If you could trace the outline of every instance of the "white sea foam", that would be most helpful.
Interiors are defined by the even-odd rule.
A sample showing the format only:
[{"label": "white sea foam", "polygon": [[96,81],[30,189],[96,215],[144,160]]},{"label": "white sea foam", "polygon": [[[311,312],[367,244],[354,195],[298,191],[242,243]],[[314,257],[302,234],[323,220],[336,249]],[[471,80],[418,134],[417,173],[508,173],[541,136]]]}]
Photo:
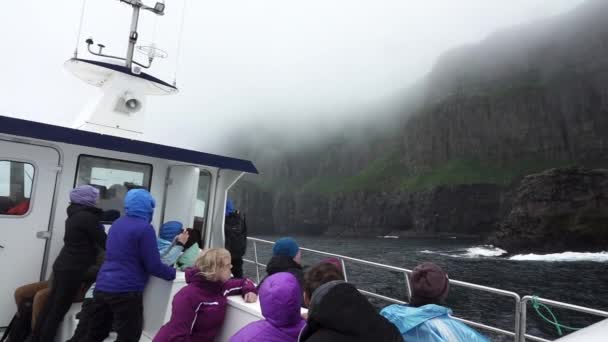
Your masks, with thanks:
[{"label": "white sea foam", "polygon": [[473,247],[466,249],[465,253],[460,256],[466,257],[497,257],[507,253],[508,252],[504,250],[490,245],[484,245],[482,246]]},{"label": "white sea foam", "polygon": [[523,261],[535,261],[558,262],[574,262],[581,261],[604,262],[608,262],[608,252],[603,252],[594,253],[588,252],[568,252],[549,254],[522,254],[513,256],[509,258],[510,260]]},{"label": "white sea foam", "polygon": [[433,254],[445,256],[455,258],[468,258],[491,257],[497,257],[507,253],[506,251],[491,245],[482,245],[468,248],[460,249],[449,251],[441,251],[423,250],[419,253],[428,254]]}]

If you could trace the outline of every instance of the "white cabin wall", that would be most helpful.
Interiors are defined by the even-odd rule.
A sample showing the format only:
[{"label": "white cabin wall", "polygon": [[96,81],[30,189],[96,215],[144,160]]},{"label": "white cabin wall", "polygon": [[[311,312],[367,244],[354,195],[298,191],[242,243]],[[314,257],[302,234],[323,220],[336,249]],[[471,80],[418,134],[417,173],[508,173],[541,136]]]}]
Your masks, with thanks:
[{"label": "white cabin wall", "polygon": [[[54,209],[55,215],[52,226],[53,232],[51,239],[49,257],[47,265],[47,276],[49,275],[54,261],[63,245],[63,239],[65,227],[65,220],[67,217],[66,209],[69,202],[69,192],[73,188],[75,179],[78,156],[82,154],[110,158],[118,159],[135,162],[151,164],[153,168],[152,173],[150,192],[156,201],[156,207],[152,223],[157,233],[161,223],[164,204],[165,182],[167,171],[170,165],[183,165],[184,163],[125,153],[65,144],[58,144],[64,155],[64,160],[63,169],[59,178],[60,182],[57,194],[57,201]],[[206,169],[210,171],[213,176],[217,170],[208,167],[200,166],[201,169]]]}]

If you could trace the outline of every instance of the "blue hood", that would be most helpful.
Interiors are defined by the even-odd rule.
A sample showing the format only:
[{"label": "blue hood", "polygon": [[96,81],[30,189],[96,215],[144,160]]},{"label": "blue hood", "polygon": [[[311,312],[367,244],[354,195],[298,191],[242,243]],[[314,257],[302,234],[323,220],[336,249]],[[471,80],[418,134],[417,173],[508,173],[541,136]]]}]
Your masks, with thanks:
[{"label": "blue hood", "polygon": [[183,225],[181,222],[177,221],[168,221],[161,226],[159,230],[159,237],[162,239],[169,241],[173,241],[173,240],[176,236],[182,232]]},{"label": "blue hood", "polygon": [[151,222],[153,216],[155,205],[155,200],[147,190],[143,189],[134,189],[129,191],[125,197],[125,201],[124,202],[126,215],[130,217],[134,217],[143,219],[147,221],[147,222]]},{"label": "blue hood", "polygon": [[391,305],[383,309],[380,313],[383,316],[396,326],[406,341],[431,342],[460,341],[475,342],[490,342],[487,338],[473,329],[462,323],[450,317],[451,310],[445,307],[433,304],[430,304],[419,307],[413,307],[406,305]]},{"label": "blue hood", "polygon": [[235,212],[235,209],[233,204],[231,200],[229,198],[226,202],[226,207],[225,216],[229,216],[231,214]]},{"label": "blue hood", "polygon": [[[419,307],[413,307],[406,305],[392,305],[382,310],[381,314],[398,327],[398,328],[402,334],[410,330],[431,319],[442,316],[448,316],[451,312],[451,310],[442,306],[431,304],[430,304]],[[398,310],[390,310],[394,307],[398,307]]]}]

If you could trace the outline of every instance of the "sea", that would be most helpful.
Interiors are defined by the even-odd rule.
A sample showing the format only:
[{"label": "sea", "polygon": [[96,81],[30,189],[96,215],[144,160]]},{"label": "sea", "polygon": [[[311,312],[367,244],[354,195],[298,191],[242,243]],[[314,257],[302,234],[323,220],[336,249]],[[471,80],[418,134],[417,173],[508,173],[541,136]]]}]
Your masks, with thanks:
[{"label": "sea", "polygon": [[[468,282],[514,292],[522,296],[531,295],[601,310],[608,311],[608,252],[590,253],[565,251],[561,253],[544,255],[536,254],[508,255],[505,251],[490,245],[485,245],[475,240],[455,238],[437,239],[421,239],[386,237],[368,238],[342,238],[301,236],[295,237],[301,247],[328,252],[408,269],[412,269],[420,263],[430,261],[440,265],[452,279]],[[511,298],[457,286],[451,286],[446,305],[452,309],[455,316],[512,331],[514,327],[515,301]],[[407,302],[406,288],[403,274],[356,264],[346,261],[346,272],[348,281],[354,283],[358,288]],[[540,313],[551,320],[551,315],[543,308],[538,308],[540,314],[529,304],[527,310],[527,333],[549,339],[555,339],[561,336],[555,326],[541,318]],[[601,320],[601,318],[564,309],[551,309],[560,324],[573,328],[582,328]],[[260,263],[266,263],[271,255],[271,245],[258,243],[256,247]],[[319,262],[323,257],[310,252],[303,252],[303,263],[305,267]],[[481,330],[493,341],[512,341],[514,338]],[[253,279],[257,277],[254,264],[246,264],[245,274]],[[391,303],[375,299],[369,299],[379,309]],[[249,242],[246,258],[252,260],[254,256],[253,244]],[[261,239],[275,241],[279,236],[254,236]],[[260,277],[265,275],[264,268],[259,268]],[[562,329],[562,334],[569,334],[572,330]]]}]

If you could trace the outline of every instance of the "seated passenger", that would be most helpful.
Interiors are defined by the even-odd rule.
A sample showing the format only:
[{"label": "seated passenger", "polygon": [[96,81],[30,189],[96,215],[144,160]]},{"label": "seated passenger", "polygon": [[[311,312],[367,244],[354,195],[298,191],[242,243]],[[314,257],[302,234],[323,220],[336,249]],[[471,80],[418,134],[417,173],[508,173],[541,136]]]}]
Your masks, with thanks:
[{"label": "seated passenger", "polygon": [[185,274],[188,285],[181,289],[173,298],[171,319],[159,331],[153,341],[158,342],[179,342],[184,341],[213,342],[222,327],[225,316],[227,303],[226,296],[241,294],[246,302],[255,302],[257,298],[254,284],[251,280],[231,278],[230,252],[222,248],[211,248],[203,251],[197,260],[195,267],[187,269]]},{"label": "seated passenger", "polygon": [[157,246],[163,263],[167,265],[174,265],[178,259],[182,254],[185,248],[185,245],[189,238],[189,234],[186,230],[182,231],[183,225],[177,221],[169,221],[164,223],[159,230],[159,235],[157,239]]},{"label": "seated passenger", "polygon": [[295,240],[286,236],[276,241],[273,247],[273,255],[266,267],[267,276],[281,272],[288,272],[293,274],[296,278],[301,286],[303,285],[303,272],[301,264],[301,252],[299,246]]},{"label": "seated passenger", "polygon": [[427,262],[419,265],[413,270],[410,280],[412,292],[409,305],[390,305],[382,310],[380,314],[396,325],[405,341],[438,342],[464,341],[471,342],[488,342],[488,339],[463,323],[450,317],[451,310],[441,305],[447,297],[449,289],[449,280],[447,274],[436,264]]},{"label": "seated passenger", "polygon": [[340,280],[335,280],[324,284],[313,291],[310,303],[307,323],[300,336],[299,341],[316,342],[368,342],[372,341],[393,342],[402,342],[403,340],[396,327],[378,313],[365,297],[352,285]]},{"label": "seated passenger", "polygon": [[285,272],[280,272],[268,277],[264,282],[259,289],[259,296],[262,315],[266,319],[251,323],[244,327],[231,338],[229,342],[296,342],[300,333],[306,322],[300,317],[300,310],[302,303],[302,292],[297,280],[292,274]]},{"label": "seated passenger", "polygon": [[308,269],[304,276],[304,303],[307,308],[310,304],[312,295],[317,288],[328,282],[336,280],[344,280],[343,274],[339,268],[332,263],[322,261]]}]

